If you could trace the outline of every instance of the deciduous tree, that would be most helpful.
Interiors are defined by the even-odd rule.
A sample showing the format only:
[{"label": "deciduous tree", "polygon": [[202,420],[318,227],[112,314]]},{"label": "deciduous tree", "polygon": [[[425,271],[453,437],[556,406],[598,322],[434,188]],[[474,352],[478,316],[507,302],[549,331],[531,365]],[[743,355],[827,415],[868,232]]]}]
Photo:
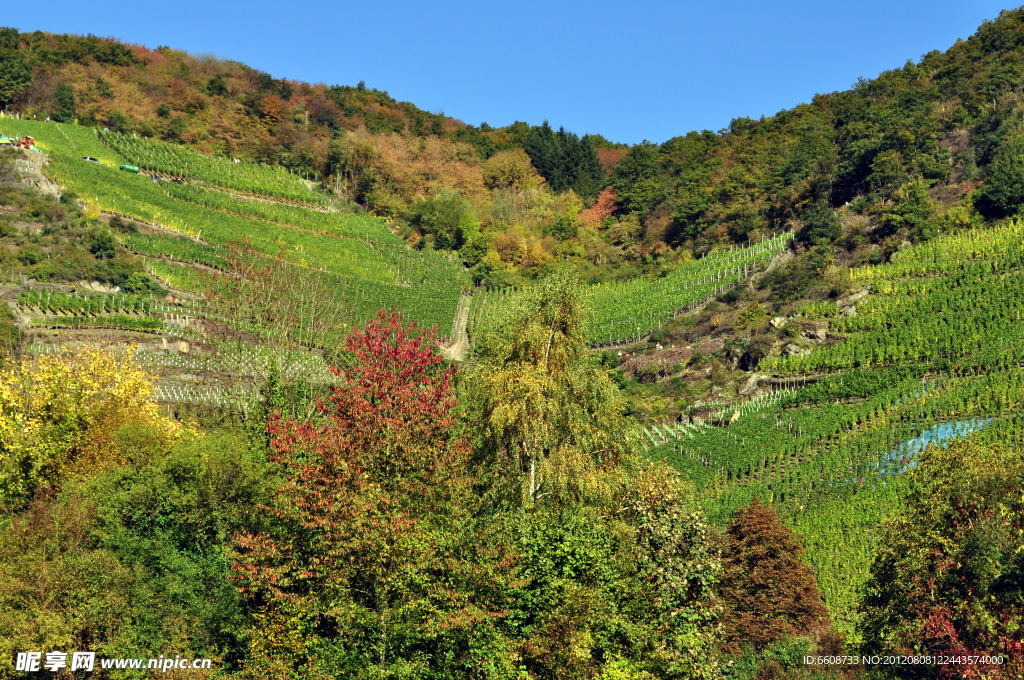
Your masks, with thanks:
[{"label": "deciduous tree", "polygon": [[817,635],[829,629],[828,614],[823,602],[812,570],[803,560],[803,550],[791,531],[771,508],[755,498],[749,506],[739,510],[727,529],[723,551],[723,572],[720,592],[725,606],[725,639],[733,650],[746,643],[760,650],[778,640],[800,635]]},{"label": "deciduous tree", "polygon": [[626,438],[630,429],[624,417],[625,405],[612,379],[588,357],[585,330],[586,313],[580,285],[566,275],[551,276],[525,292],[493,335],[480,340],[481,362],[476,371],[467,378],[470,420],[477,425],[481,454],[502,480],[519,486],[518,503],[529,506],[544,498],[555,500],[560,494],[577,495],[584,491],[591,471],[616,463],[627,449]]},{"label": "deciduous tree", "polygon": [[865,654],[1004,656],[1004,665],[945,665],[893,667],[892,674],[900,678],[1018,678],[1024,676],[1024,533],[1024,499],[1020,493],[1024,479],[1024,456],[1019,450],[959,442],[948,448],[933,448],[923,454],[918,468],[914,470],[907,508],[889,524],[874,563],[862,607]]},{"label": "deciduous tree", "polygon": [[452,433],[454,397],[451,370],[442,368],[434,334],[403,323],[397,314],[381,312],[364,330],[353,332],[347,342],[350,363],[336,371],[343,382],[322,410],[322,424],[271,419],[272,461],[286,478],[268,509],[279,526],[276,531],[239,536],[235,577],[254,614],[248,669],[253,677],[322,677],[348,673],[355,677],[464,677],[464,673],[500,673],[502,655],[490,648],[502,642],[489,633],[487,624],[494,615],[501,555],[475,560],[474,553],[487,551],[470,517],[467,444]]},{"label": "deciduous tree", "polygon": [[177,439],[182,430],[181,425],[163,416],[150,398],[154,379],[135,363],[132,350],[119,355],[93,346],[81,350],[24,358],[17,364],[0,371],[0,503],[18,506],[40,491],[59,489],[67,477],[73,473],[125,462],[127,453],[114,444],[114,433],[125,424],[150,427],[167,445]]}]

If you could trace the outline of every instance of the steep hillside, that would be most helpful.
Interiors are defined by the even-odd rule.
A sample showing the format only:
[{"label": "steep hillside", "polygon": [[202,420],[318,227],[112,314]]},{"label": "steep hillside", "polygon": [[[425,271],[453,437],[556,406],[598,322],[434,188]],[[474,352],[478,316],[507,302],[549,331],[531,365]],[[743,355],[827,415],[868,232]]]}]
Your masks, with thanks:
[{"label": "steep hillside", "polygon": [[[192,643],[238,677],[611,678],[1018,678],[1024,646],[1024,476],[1024,9],[1008,11],[950,49],[770,117],[629,148],[544,125],[473,128],[364,88],[313,86],[270,78],[238,64],[98,39],[0,31],[0,134],[34,138],[34,149],[0,149],[0,341],[5,357],[0,388],[0,569],[17,584],[0,588],[0,642],[34,644]],[[110,571],[111,577],[61,587],[115,608],[121,623],[106,630],[48,615],[54,599],[32,579],[58,558],[54,573]],[[103,417],[53,395],[65,367],[67,381],[100,369],[138,380],[141,403],[126,401],[115,379]],[[842,658],[845,652],[966,660],[881,668],[811,667],[806,658]],[[133,615],[122,592],[169,599],[176,619]],[[139,347],[132,357],[58,351],[96,342]],[[53,541],[56,558],[31,552],[66,524],[92,532]],[[197,423],[224,437],[203,439]]]},{"label": "steep hillside", "polygon": [[504,128],[473,127],[393,101],[386,93],[359,87],[310,85],[270,78],[235,62],[193,57],[167,48],[149,49],[103,39],[4,30],[0,45],[7,75],[0,91],[0,106],[23,116],[84,124],[188,146],[222,157],[282,165],[377,213],[406,224],[406,235],[428,247],[457,251],[479,281],[496,288],[517,287],[566,261],[591,282],[628,279],[638,274],[654,275],[722,246],[757,241],[777,231],[796,231],[799,246],[836,245],[846,259],[883,261],[904,241],[924,241],[942,232],[1011,215],[1021,201],[1009,163],[1019,145],[1020,44],[1024,41],[1024,10],[1012,10],[985,24],[969,39],[841,92],[815,95],[810,102],[761,120],[735,119],[726,130],[693,132],[658,144],[644,143],[628,149],[603,139],[521,122]]}]

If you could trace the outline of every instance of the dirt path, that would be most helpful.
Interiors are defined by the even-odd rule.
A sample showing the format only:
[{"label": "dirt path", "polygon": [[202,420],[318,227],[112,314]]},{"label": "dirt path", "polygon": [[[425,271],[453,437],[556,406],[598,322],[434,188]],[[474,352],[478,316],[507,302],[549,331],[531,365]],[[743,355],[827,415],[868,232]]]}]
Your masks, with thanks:
[{"label": "dirt path", "polygon": [[471,296],[464,292],[460,299],[452,335],[448,344],[441,347],[441,352],[449,359],[455,361],[463,361],[469,346],[469,341],[467,329]]}]

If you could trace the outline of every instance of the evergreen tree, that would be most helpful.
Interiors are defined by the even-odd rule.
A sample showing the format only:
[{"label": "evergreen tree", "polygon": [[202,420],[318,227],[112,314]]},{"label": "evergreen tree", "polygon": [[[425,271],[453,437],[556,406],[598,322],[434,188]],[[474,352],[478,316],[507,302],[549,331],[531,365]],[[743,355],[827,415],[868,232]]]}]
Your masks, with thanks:
[{"label": "evergreen tree", "polygon": [[1012,215],[1019,211],[1024,202],[1024,135],[1015,135],[1003,142],[993,162],[988,181],[978,194],[975,201],[976,208],[987,218],[996,219]]},{"label": "evergreen tree", "polygon": [[922,176],[917,176],[895,192],[893,207],[881,216],[882,225],[875,233],[880,236],[889,236],[902,229],[915,241],[926,240],[935,234],[937,230],[932,220],[934,210],[933,203],[928,194],[928,184]]},{"label": "evergreen tree", "polygon": [[580,163],[580,177],[574,188],[579,195],[589,199],[595,198],[602,188],[606,187],[607,181],[606,173],[600,162],[592,135],[586,135],[581,140]]},{"label": "evergreen tree", "polygon": [[52,117],[55,121],[63,123],[70,123],[74,121],[76,117],[76,107],[74,91],[68,84],[62,82],[57,86],[54,100],[55,110]]},{"label": "evergreen tree", "polygon": [[588,137],[581,138],[563,127],[555,133],[546,121],[542,126],[532,128],[524,144],[524,148],[529,156],[534,167],[545,179],[553,190],[560,193],[572,188],[576,193],[588,199],[593,199],[605,184],[605,178],[592,140]]},{"label": "evergreen tree", "polygon": [[11,49],[0,49],[0,107],[5,107],[11,104],[14,99],[31,81],[31,73],[28,66],[20,53]]},{"label": "evergreen tree", "polygon": [[414,207],[409,216],[409,221],[419,227],[423,234],[433,236],[435,249],[459,249],[469,240],[479,234],[479,226],[473,206],[460,195],[458,191],[441,191],[424,200]]},{"label": "evergreen tree", "polygon": [[572,133],[566,133],[562,149],[568,184],[577,194],[587,199],[594,199],[604,184],[604,174],[591,139],[587,137],[580,138]]},{"label": "evergreen tree", "polygon": [[532,127],[524,143],[524,147],[538,173],[545,178],[554,191],[563,191],[567,186],[563,170],[561,146],[558,139],[546,120],[541,127]]},{"label": "evergreen tree", "polygon": [[727,529],[723,553],[723,573],[720,591],[725,607],[725,640],[734,652],[747,643],[761,650],[774,642],[791,636],[822,633],[829,627],[828,613],[823,603],[812,569],[803,562],[804,553],[795,536],[772,509],[755,498],[749,506],[738,511]]}]

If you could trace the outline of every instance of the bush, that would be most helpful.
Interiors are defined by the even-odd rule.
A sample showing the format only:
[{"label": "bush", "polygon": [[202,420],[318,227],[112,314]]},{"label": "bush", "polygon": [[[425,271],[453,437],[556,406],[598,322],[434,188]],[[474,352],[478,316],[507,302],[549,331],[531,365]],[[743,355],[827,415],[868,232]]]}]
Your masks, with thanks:
[{"label": "bush", "polygon": [[821,275],[832,261],[833,257],[831,252],[826,246],[818,246],[764,277],[759,284],[760,289],[771,288],[778,300],[783,302],[798,299],[806,293],[815,278]]},{"label": "bush", "polygon": [[795,240],[802,245],[812,246],[832,243],[839,239],[842,233],[842,229],[838,215],[827,202],[819,201],[809,208],[803,215],[804,225],[796,233]]},{"label": "bush", "polygon": [[996,219],[1009,216],[1018,212],[1024,203],[1024,136],[1016,135],[1003,142],[992,164],[988,182],[975,196],[974,206],[988,219]]},{"label": "bush", "polygon": [[430,198],[423,200],[412,209],[409,216],[410,222],[420,228],[423,234],[433,236],[435,248],[457,250],[479,234],[479,224],[472,206],[456,191],[440,191]]},{"label": "bush", "polygon": [[125,293],[142,295],[151,293],[157,286],[147,274],[140,272],[136,272],[131,274],[121,287]]},{"label": "bush", "polygon": [[113,258],[116,254],[116,242],[113,236],[108,230],[92,231],[88,236],[89,242],[89,251],[98,259],[108,259]]}]

